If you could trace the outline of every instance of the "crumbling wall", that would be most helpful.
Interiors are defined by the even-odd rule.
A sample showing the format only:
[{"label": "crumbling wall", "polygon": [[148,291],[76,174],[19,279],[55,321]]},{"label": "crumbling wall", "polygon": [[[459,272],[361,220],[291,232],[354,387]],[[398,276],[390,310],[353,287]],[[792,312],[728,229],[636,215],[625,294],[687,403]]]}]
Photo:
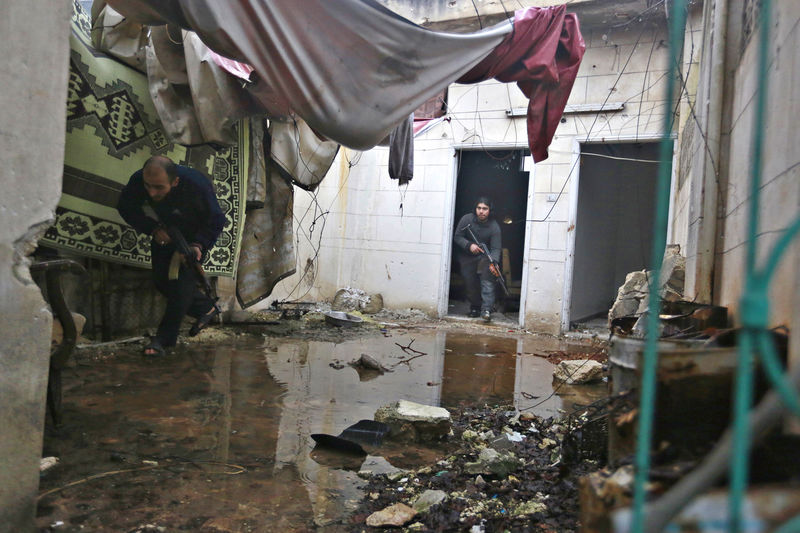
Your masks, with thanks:
[{"label": "crumbling wall", "polygon": [[0,531],[32,531],[39,474],[52,318],[39,290],[29,275],[27,258],[50,222],[59,197],[63,162],[68,57],[69,3],[65,1],[30,0],[26,2],[5,2],[0,5],[0,56],[4,59],[0,75],[0,178],[4,190],[0,202],[0,310],[2,334],[0,338],[0,503]]}]

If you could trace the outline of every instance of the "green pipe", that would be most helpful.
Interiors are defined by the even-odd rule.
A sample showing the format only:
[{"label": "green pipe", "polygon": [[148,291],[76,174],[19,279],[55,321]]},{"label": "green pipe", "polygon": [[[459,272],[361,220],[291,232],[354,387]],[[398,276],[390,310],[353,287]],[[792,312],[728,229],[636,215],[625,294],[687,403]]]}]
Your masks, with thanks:
[{"label": "green pipe", "polygon": [[800,416],[800,397],[797,392],[793,387],[783,369],[778,356],[771,333],[767,331],[760,331],[757,338],[759,353],[768,377],[773,386],[779,394],[783,402],[796,416]]},{"label": "green pipe", "polygon": [[675,0],[670,7],[670,63],[672,71],[667,83],[663,129],[664,133],[660,143],[660,161],[657,185],[656,209],[654,216],[653,243],[651,257],[652,278],[649,285],[649,304],[646,323],[646,338],[640,392],[640,408],[635,465],[632,532],[643,533],[644,519],[643,511],[646,500],[646,484],[649,476],[650,458],[650,450],[652,446],[652,430],[655,406],[656,371],[657,363],[657,347],[660,303],[659,282],[666,241],[670,192],[671,164],[673,152],[673,144],[670,135],[672,129],[676,79],[682,62],[678,56],[683,47],[687,11],[686,0]]},{"label": "green pipe", "polygon": [[782,525],[773,532],[775,533],[796,533],[800,532],[800,514]]}]

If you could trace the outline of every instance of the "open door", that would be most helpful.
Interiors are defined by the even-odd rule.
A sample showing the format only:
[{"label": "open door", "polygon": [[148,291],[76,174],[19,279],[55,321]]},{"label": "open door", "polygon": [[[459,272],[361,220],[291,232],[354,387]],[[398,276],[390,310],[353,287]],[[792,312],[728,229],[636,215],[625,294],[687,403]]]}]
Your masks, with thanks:
[{"label": "open door", "polygon": [[[495,318],[504,318],[515,323],[519,323],[519,314],[526,221],[529,174],[523,168],[524,160],[529,154],[528,149],[508,150],[462,150],[457,153],[459,158],[454,211],[452,215],[454,231],[459,219],[465,214],[473,210],[476,199],[481,196],[489,197],[494,204],[491,215],[500,225],[502,238],[502,268],[504,277],[510,293],[508,297],[504,297],[499,286],[496,293],[496,313],[502,313],[502,317],[495,313]],[[465,316],[469,309],[455,249],[453,249],[451,259],[451,273],[449,283],[448,315]]]},{"label": "open door", "polygon": [[659,143],[636,143],[582,144],[578,193],[571,295],[569,306],[570,330],[577,325],[606,327],[608,309],[613,305],[618,289],[624,281],[627,273],[648,268],[652,244],[659,152]]}]

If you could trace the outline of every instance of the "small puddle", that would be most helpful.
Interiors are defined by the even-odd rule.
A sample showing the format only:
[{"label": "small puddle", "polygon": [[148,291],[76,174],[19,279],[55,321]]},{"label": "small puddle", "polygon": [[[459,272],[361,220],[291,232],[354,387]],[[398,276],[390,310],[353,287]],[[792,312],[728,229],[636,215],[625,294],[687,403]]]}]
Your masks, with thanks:
[{"label": "small puddle", "polygon": [[[273,338],[241,337],[226,345],[184,347],[162,360],[145,360],[133,353],[123,351],[111,358],[84,358],[64,376],[64,426],[59,434],[46,437],[45,454],[60,456],[61,464],[42,479],[41,493],[79,480],[78,484],[40,499],[37,522],[39,528],[62,522],[57,531],[100,530],[133,530],[149,523],[172,530],[273,531],[302,531],[329,526],[341,527],[362,496],[364,481],[356,476],[360,469],[385,472],[431,464],[448,453],[445,448],[385,445],[362,460],[315,448],[311,433],[337,434],[360,419],[371,419],[378,407],[401,399],[448,408],[508,404],[547,418],[605,396],[606,385],[562,387],[553,395],[552,365],[543,358],[529,354],[565,348],[560,342],[527,337],[516,338],[437,331],[414,331],[339,343]],[[346,364],[367,353],[391,372],[359,371]]]}]

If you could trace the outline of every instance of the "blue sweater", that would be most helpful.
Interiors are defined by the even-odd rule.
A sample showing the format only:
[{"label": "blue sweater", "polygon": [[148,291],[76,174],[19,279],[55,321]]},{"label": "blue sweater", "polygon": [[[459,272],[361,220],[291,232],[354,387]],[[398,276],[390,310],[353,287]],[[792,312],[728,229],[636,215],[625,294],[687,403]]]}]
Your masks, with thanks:
[{"label": "blue sweater", "polygon": [[119,213],[126,222],[140,233],[151,234],[160,223],[144,213],[143,206],[148,204],[155,211],[162,224],[178,226],[188,243],[200,244],[204,252],[213,246],[225,225],[226,220],[218,202],[210,181],[201,172],[185,166],[177,165],[179,182],[170,191],[164,200],[158,203],[152,202],[144,187],[142,170],[135,172],[121,192],[117,207]]}]

